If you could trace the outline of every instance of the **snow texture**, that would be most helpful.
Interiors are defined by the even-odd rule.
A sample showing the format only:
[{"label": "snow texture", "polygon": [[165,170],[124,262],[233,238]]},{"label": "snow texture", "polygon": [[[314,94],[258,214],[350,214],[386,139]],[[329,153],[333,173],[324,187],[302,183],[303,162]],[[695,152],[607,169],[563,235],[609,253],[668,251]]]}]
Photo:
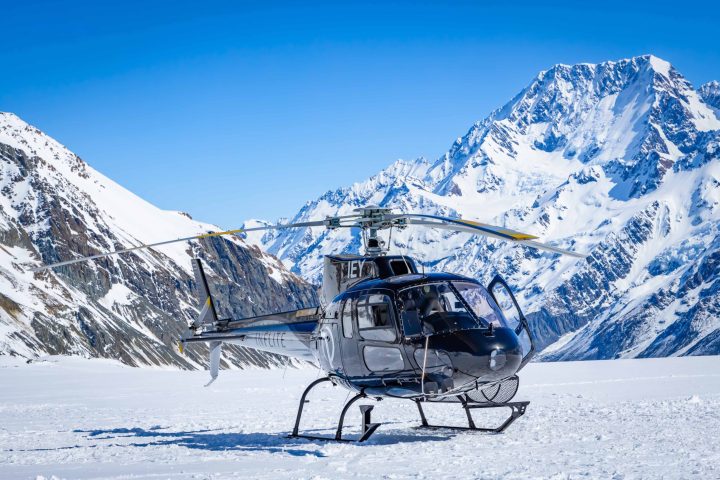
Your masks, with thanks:
[{"label": "snow texture", "polygon": [[[0,366],[0,383],[5,386],[0,401],[3,423],[0,433],[0,478],[15,479],[224,479],[239,478],[274,479],[387,478],[446,479],[454,478],[555,479],[588,478],[599,479],[720,478],[720,412],[720,357],[702,357],[549,363],[533,363],[523,371],[517,399],[531,400],[527,413],[501,435],[416,429],[418,413],[410,402],[388,399],[376,404],[372,420],[384,423],[367,444],[341,444],[285,438],[291,430],[301,390],[318,375],[310,369],[225,371],[211,387],[203,388],[207,373],[130,368],[111,361],[51,357],[28,365],[13,364],[6,358]],[[311,393],[303,425],[315,433],[332,434],[329,422],[336,418],[348,392],[328,386]],[[465,416],[457,405],[434,405],[426,408],[431,421],[461,425]],[[348,434],[358,434],[360,417],[357,407],[352,407],[347,416]],[[476,412],[476,421],[499,422],[500,412]]]}]

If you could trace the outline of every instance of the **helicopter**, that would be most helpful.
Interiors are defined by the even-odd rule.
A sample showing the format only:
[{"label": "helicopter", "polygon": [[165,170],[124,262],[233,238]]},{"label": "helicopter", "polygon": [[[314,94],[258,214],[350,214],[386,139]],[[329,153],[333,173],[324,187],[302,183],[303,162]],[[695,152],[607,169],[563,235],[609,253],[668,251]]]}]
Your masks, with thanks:
[{"label": "helicopter", "polygon": [[[344,254],[325,256],[319,306],[240,319],[220,318],[200,259],[192,259],[200,312],[179,341],[180,351],[191,344],[208,343],[210,351],[210,384],[218,377],[222,344],[226,343],[306,361],[318,366],[324,375],[306,387],[300,398],[295,424],[290,437],[324,440],[365,442],[381,424],[371,422],[372,405],[360,405],[363,432],[354,440],[343,436],[344,419],[351,405],[362,399],[381,400],[388,397],[412,401],[417,407],[422,427],[501,433],[525,413],[530,401],[512,401],[519,387],[518,373],[536,354],[535,340],[527,320],[509,286],[499,274],[486,286],[471,278],[451,273],[427,273],[419,269],[414,259],[406,255],[391,255],[378,232],[419,226],[468,233],[507,241],[545,251],[582,258],[586,255],[539,242],[536,236],[500,227],[463,219],[417,213],[395,213],[389,208],[366,206],[354,210],[352,214],[307,221],[212,232],[128,248],[38,267],[37,271],[173,243],[256,231],[314,227],[361,229],[364,246],[364,255]],[[301,420],[309,392],[324,381],[356,393],[343,406],[334,436],[307,435],[300,432]],[[466,414],[468,425],[464,427],[430,424],[423,408],[428,403],[458,403]],[[478,427],[470,411],[489,408],[510,408],[510,416],[497,427]]]}]

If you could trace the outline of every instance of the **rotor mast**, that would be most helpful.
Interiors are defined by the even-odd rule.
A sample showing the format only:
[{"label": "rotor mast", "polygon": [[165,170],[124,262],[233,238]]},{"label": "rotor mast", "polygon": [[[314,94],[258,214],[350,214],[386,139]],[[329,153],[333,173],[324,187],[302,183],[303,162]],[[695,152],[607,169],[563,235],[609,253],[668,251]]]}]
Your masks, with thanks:
[{"label": "rotor mast", "polygon": [[363,229],[363,237],[364,241],[365,255],[372,256],[379,256],[387,254],[389,247],[386,243],[378,234],[379,230],[393,227],[393,222],[386,217],[391,213],[392,209],[375,206],[370,206],[353,209],[361,216],[358,222],[359,226]]}]

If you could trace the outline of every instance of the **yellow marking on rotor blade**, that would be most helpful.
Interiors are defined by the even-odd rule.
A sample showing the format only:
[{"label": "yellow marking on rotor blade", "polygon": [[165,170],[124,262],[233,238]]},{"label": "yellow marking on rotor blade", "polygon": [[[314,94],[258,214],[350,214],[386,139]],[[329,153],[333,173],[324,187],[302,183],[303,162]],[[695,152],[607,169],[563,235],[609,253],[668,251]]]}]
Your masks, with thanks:
[{"label": "yellow marking on rotor blade", "polygon": [[478,222],[467,220],[456,220],[458,223],[490,229],[502,234],[510,237],[514,240],[530,240],[540,238],[533,235],[506,229],[497,227],[490,225]]},{"label": "yellow marking on rotor blade", "polygon": [[234,229],[236,230],[231,230],[219,232],[213,232],[197,236],[198,237],[195,238],[200,239],[217,236],[228,235],[233,234],[240,233],[244,231],[244,229]]},{"label": "yellow marking on rotor blade", "polygon": [[184,342],[180,341],[178,343],[178,349],[180,354],[183,354],[184,352],[184,348],[183,343]]},{"label": "yellow marking on rotor blade", "polygon": [[539,238],[539,237],[532,235],[519,232],[516,232],[504,230],[498,230],[504,234],[511,236],[514,240],[530,240]]},{"label": "yellow marking on rotor blade", "polygon": [[206,304],[209,308],[211,304],[211,298],[212,297],[208,296],[206,302]]}]

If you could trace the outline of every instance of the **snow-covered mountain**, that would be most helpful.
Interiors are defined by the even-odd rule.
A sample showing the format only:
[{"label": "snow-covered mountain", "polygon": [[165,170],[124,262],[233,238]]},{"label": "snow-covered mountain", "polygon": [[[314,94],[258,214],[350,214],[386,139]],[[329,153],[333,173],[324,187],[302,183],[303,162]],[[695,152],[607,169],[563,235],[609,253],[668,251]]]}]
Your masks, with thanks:
[{"label": "snow-covered mountain", "polygon": [[[125,247],[216,230],[216,226],[199,222],[180,212],[160,210],[103,176],[59,143],[12,114],[0,112],[0,353],[31,358],[39,354],[69,354],[114,358],[132,365],[173,365],[190,368],[206,362],[204,352],[190,347],[182,357],[174,346],[188,322],[198,314],[190,259],[195,256],[203,257],[221,315],[239,317],[317,304],[313,287],[287,270],[277,259],[235,237],[177,244],[38,273],[27,272],[31,267]],[[228,364],[239,366],[249,363],[265,365],[282,361],[274,357],[230,346],[224,356]]]},{"label": "snow-covered mountain", "polygon": [[[348,213],[357,206],[371,204],[394,207],[398,210],[459,216],[501,225],[538,235],[540,239],[592,255],[586,260],[549,254],[484,239],[412,227],[392,233],[392,251],[415,255],[430,269],[454,271],[487,281],[499,271],[516,289],[549,359],[579,359],[720,353],[720,127],[717,82],[706,84],[699,93],[673,66],[661,59],[648,55],[602,64],[557,65],[541,73],[511,101],[476,124],[437,160],[398,161],[364,182],[329,192],[302,207],[292,221]],[[361,244],[357,232],[312,228],[250,238],[305,278],[316,281],[320,276],[322,252],[357,252]]]}]

